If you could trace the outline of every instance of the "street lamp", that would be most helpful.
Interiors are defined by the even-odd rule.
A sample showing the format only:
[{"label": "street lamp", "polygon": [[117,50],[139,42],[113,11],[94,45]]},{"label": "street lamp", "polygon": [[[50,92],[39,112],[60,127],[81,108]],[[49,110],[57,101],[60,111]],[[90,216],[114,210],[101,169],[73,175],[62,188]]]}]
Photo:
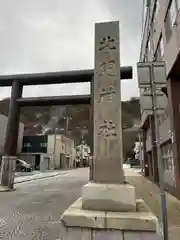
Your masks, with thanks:
[{"label": "street lamp", "polygon": [[67,134],[68,133],[69,121],[73,119],[72,118],[71,116],[66,116],[64,117],[65,123],[65,133]]},{"label": "street lamp", "polygon": [[56,140],[58,128],[55,128],[54,135],[54,145],[53,158],[53,169],[55,169],[56,163]]}]

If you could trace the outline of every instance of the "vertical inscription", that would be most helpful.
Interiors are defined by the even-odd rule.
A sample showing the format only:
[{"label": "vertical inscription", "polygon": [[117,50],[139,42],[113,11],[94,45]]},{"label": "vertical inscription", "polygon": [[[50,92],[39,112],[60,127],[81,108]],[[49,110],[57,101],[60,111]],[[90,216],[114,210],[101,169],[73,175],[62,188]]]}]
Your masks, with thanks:
[{"label": "vertical inscription", "polygon": [[104,123],[100,125],[100,129],[98,134],[99,136],[108,137],[116,137],[117,135],[116,130],[116,126],[113,122],[112,120],[104,120]]},{"label": "vertical inscription", "polygon": [[114,43],[115,43],[115,38],[114,38],[111,36],[105,36],[103,37],[102,37],[100,41],[100,45],[98,49],[100,51],[107,49],[110,50],[116,50],[116,47]]},{"label": "vertical inscription", "polygon": [[[116,45],[115,45],[117,40],[112,36],[108,35],[101,38],[100,43],[99,41],[98,53],[100,56],[101,61],[99,63],[99,69],[98,73],[100,80],[99,87],[100,85],[99,102],[98,100],[99,105],[101,102],[106,101],[113,104],[113,100],[115,96],[116,92],[116,76],[117,78],[116,69],[116,61],[113,56],[112,52],[117,50]],[[116,130],[116,126],[113,122],[112,120],[108,120],[102,119],[102,123],[100,125],[100,130],[99,128],[98,136],[100,136],[104,138],[109,138],[116,137],[117,135]]]},{"label": "vertical inscription", "polygon": [[100,102],[106,97],[107,97],[107,101],[110,102],[112,102],[113,98],[114,97],[116,92],[115,87],[115,85],[111,84],[109,87],[100,89],[100,99],[99,103]]},{"label": "vertical inscription", "polygon": [[107,74],[109,76],[116,76],[115,71],[114,73],[115,64],[115,60],[113,59],[109,59],[111,60],[107,60],[100,62],[100,70],[101,70],[99,75],[102,76],[105,74]]},{"label": "vertical inscription", "polygon": [[121,116],[121,106],[120,83],[120,70],[119,47],[119,22],[108,22],[106,23],[100,23],[95,25],[95,67],[93,88],[94,104],[94,176],[94,180],[98,182],[119,183],[124,181],[124,176],[122,168],[122,139]]}]

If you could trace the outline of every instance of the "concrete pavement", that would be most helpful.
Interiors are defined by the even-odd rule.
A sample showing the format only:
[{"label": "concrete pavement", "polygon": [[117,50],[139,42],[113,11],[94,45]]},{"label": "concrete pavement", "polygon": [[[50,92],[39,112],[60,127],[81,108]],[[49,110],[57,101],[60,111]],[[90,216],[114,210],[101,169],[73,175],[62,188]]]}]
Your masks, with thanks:
[{"label": "concrete pavement", "polygon": [[[47,240],[59,240],[63,234],[63,229],[59,219],[61,215],[81,194],[81,187],[88,182],[89,174],[88,169],[82,169],[78,169],[67,171],[67,173],[48,178],[41,179],[34,181],[25,182],[16,184],[16,191],[5,193],[7,192],[0,193],[0,239],[5,240],[22,240],[40,239]],[[160,195],[158,187],[139,174],[140,169],[130,169],[125,165],[125,172],[127,181],[136,187],[137,197],[143,198],[156,216],[161,220]],[[180,232],[180,201],[168,194],[167,193],[168,216],[170,240],[179,240]]]},{"label": "concrete pavement", "polygon": [[[161,205],[160,192],[159,187],[147,179],[143,177],[140,173],[141,169],[131,169],[126,166],[124,169],[125,171],[126,179],[128,182],[136,187],[136,193],[137,197],[143,198],[146,203],[150,208],[155,215],[161,220],[162,219],[161,212]],[[169,234],[169,240],[179,240],[180,238],[180,201],[176,198],[174,197],[170,194],[166,193],[167,205],[168,216]]]},{"label": "concrete pavement", "polygon": [[15,176],[14,182],[15,184],[24,182],[36,180],[41,179],[53,177],[60,175],[68,174],[67,173],[67,171],[54,171],[40,172],[36,171],[38,172],[25,173],[23,176],[23,174],[19,175],[21,174]]},{"label": "concrete pavement", "polygon": [[56,240],[60,239],[63,233],[60,221],[60,217],[64,210],[80,196],[81,188],[88,180],[89,174],[88,169],[77,169],[75,170],[71,170],[65,175],[59,175],[52,178],[48,178],[35,181],[20,183],[16,185],[16,191],[0,193],[0,239],[5,240],[38,240]]}]

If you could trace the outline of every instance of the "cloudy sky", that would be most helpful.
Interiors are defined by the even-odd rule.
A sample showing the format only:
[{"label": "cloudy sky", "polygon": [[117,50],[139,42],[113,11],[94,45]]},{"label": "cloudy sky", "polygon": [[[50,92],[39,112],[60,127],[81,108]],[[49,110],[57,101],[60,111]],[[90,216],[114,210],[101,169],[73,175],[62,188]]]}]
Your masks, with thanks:
[{"label": "cloudy sky", "polygon": [[[136,78],[136,63],[139,57],[141,32],[142,0],[46,0],[0,0],[0,74],[27,73],[82,69],[93,68],[94,62],[94,23],[112,20],[120,20],[121,58],[121,65],[132,65],[134,68],[134,80],[122,81],[122,96],[123,100],[128,99],[139,94]],[[89,84],[64,85],[40,86],[26,87],[23,92],[23,96],[45,96],[56,95],[79,94],[89,93]],[[0,98],[2,98],[10,96],[10,88],[0,88]]]}]

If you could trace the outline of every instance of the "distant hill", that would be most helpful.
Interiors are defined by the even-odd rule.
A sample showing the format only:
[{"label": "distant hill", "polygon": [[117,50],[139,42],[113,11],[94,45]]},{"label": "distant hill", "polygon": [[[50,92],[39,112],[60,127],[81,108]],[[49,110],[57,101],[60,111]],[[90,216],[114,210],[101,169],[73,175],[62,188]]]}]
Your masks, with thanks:
[{"label": "distant hill", "polygon": [[[57,132],[64,132],[66,123],[66,117],[69,116],[72,118],[69,121],[68,127],[69,133],[76,139],[77,145],[81,140],[83,130],[84,134],[84,138],[87,143],[90,143],[90,140],[88,132],[89,122],[89,105],[78,105],[76,106],[51,106],[43,107],[45,106],[29,107],[21,107],[21,113],[20,120],[24,123],[25,127],[25,135],[40,133],[45,131],[48,133],[54,133],[55,128]],[[122,119],[123,129],[131,128],[135,122],[140,120],[140,107],[138,98],[133,98],[128,101],[122,102]],[[0,114],[8,115],[9,102],[9,98],[0,101]],[[124,147],[125,153],[124,151],[125,156],[128,148],[128,152],[132,147],[135,136],[135,134],[128,133],[128,142],[126,141],[123,142],[126,147]]]}]

